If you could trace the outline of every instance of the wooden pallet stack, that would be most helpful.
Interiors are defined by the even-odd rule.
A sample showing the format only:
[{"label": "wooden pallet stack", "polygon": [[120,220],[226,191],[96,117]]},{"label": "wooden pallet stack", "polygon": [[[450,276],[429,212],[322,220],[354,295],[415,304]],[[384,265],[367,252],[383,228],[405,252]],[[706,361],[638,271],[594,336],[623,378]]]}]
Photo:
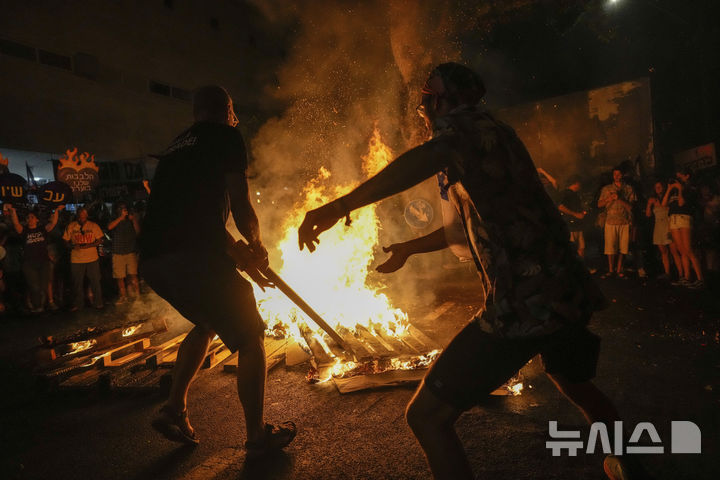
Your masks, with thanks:
[{"label": "wooden pallet stack", "polygon": [[[163,342],[156,341],[160,334],[167,332],[167,323],[160,318],[109,329],[103,332],[87,331],[62,341],[51,340],[36,349],[36,362],[35,375],[40,385],[46,389],[68,391],[153,390],[168,389],[170,381],[170,369],[174,364],[178,349],[186,334],[181,334]],[[206,361],[207,369],[219,363],[215,359],[223,353],[217,344],[222,342],[215,341]]]}]

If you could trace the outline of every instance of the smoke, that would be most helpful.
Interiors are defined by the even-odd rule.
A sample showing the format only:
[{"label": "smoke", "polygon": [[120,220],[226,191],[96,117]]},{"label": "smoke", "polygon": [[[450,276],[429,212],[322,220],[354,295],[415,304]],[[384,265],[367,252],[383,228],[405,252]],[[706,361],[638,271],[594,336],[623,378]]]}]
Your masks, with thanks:
[{"label": "smoke", "polygon": [[419,143],[422,133],[422,125],[415,112],[418,88],[434,63],[458,57],[458,50],[448,46],[446,14],[430,8],[426,2],[394,1],[375,1],[353,4],[331,1],[313,1],[305,8],[300,5],[286,6],[286,2],[262,2],[262,11],[271,19],[286,19],[295,13],[297,33],[285,63],[277,73],[278,87],[264,93],[289,105],[281,115],[271,119],[263,125],[251,143],[254,184],[272,195],[276,207],[268,210],[260,206],[264,223],[269,229],[281,222],[283,214],[297,199],[301,186],[323,166],[329,169],[338,183],[360,180],[360,161],[376,122],[385,141],[397,153]]},{"label": "smoke", "polygon": [[[282,114],[267,121],[251,141],[252,167],[252,188],[260,193],[261,202],[256,205],[265,242],[271,249],[281,237],[284,223],[302,196],[302,189],[322,166],[327,168],[338,185],[363,180],[360,157],[367,152],[368,142],[376,125],[385,141],[396,155],[422,142],[428,134],[416,112],[420,88],[434,64],[460,59],[460,48],[455,40],[458,27],[457,14],[441,2],[395,0],[389,1],[376,0],[364,2],[313,1],[290,5],[286,2],[258,2],[258,7],[270,22],[279,22],[296,31],[285,62],[277,73],[278,84],[264,93],[288,106]],[[384,245],[419,236],[406,225],[402,216],[405,201],[395,199],[382,205],[378,212]],[[393,283],[413,290],[413,280],[426,262],[413,260],[414,272],[409,267],[394,276]],[[278,253],[271,250],[271,259]]]}]

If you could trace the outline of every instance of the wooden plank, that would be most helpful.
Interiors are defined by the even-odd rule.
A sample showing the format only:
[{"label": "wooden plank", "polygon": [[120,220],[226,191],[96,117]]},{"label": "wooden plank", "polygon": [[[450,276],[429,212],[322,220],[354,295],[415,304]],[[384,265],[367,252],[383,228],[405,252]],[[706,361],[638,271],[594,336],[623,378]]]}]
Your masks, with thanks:
[{"label": "wooden plank", "polygon": [[373,329],[376,337],[382,339],[384,343],[391,347],[394,352],[399,355],[416,355],[422,353],[426,353],[411,347],[407,344],[403,342],[398,338],[393,336],[378,324],[377,328],[374,324]]},{"label": "wooden plank", "polygon": [[373,351],[375,356],[384,357],[393,356],[392,348],[385,344],[377,337],[376,337],[363,326],[358,324],[355,329],[357,338],[370,347]]},{"label": "wooden plank", "polygon": [[306,326],[301,326],[300,330],[302,335],[311,351],[315,362],[320,365],[325,365],[334,363],[333,359],[320,342],[315,337],[313,332]]},{"label": "wooden plank", "polygon": [[345,378],[333,378],[333,382],[340,393],[343,394],[363,390],[378,388],[391,387],[405,385],[416,385],[423,379],[428,369],[417,369],[415,370],[394,370],[372,375],[361,375]]},{"label": "wooden plank", "polygon": [[410,325],[407,331],[410,336],[421,343],[426,347],[425,352],[441,348],[438,342],[432,339],[413,325]]},{"label": "wooden plank", "polygon": [[[96,333],[89,331],[79,336],[60,341],[48,346],[39,347],[36,353],[36,361],[39,365],[66,362],[77,356],[91,354],[95,355],[104,349],[115,347],[140,338],[148,338],[153,335],[167,331],[167,324],[164,318],[156,318],[151,320],[145,320],[114,328],[104,332]],[[73,353],[74,346],[81,342],[90,342],[90,348]]]},{"label": "wooden plank", "polygon": [[346,344],[354,351],[355,355],[355,361],[359,361],[371,359],[373,356],[372,352],[365,347],[356,337],[353,332],[346,328],[341,326],[337,331],[343,338]]},{"label": "wooden plank", "polygon": [[135,340],[123,345],[103,352],[102,363],[103,367],[114,367],[121,366],[128,362],[127,356],[132,356],[132,359],[139,357],[136,353],[142,354],[142,351],[150,347],[150,339],[146,337]]},{"label": "wooden plank", "polygon": [[422,353],[426,353],[428,351],[428,347],[424,343],[417,340],[413,336],[406,332],[404,332],[401,338],[403,342],[418,352]]},{"label": "wooden plank", "polygon": [[102,374],[102,371],[96,368],[91,368],[76,374],[60,382],[59,387],[60,390],[91,390],[97,388],[98,383]]},{"label": "wooden plank", "polygon": [[289,340],[285,349],[286,354],[285,359],[287,366],[292,366],[299,365],[306,362],[310,360],[310,354],[303,349],[298,342],[294,339],[289,339]]},{"label": "wooden plank", "polygon": [[231,352],[227,348],[221,340],[217,339],[210,346],[203,362],[200,369],[207,369],[212,368],[225,359],[229,356]]},{"label": "wooden plank", "polygon": [[[271,337],[265,337],[266,370],[268,371],[279,363],[285,358],[285,354],[288,343],[288,339],[275,339]],[[228,357],[229,359],[223,366],[223,372],[237,372],[238,359],[237,352]]]}]

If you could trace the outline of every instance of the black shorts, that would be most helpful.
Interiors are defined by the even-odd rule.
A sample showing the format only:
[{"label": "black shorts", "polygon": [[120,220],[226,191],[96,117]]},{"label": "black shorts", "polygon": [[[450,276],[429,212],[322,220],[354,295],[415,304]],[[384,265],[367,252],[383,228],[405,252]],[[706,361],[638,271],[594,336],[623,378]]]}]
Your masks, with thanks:
[{"label": "black shorts", "polygon": [[441,354],[425,377],[425,384],[438,398],[462,411],[471,408],[508,380],[537,354],[541,355],[546,373],[562,376],[574,384],[594,379],[599,354],[600,338],[592,333],[583,325],[569,326],[549,335],[529,338],[509,339],[492,336],[482,330],[476,321],[472,321],[455,337]]},{"label": "black shorts", "polygon": [[239,274],[230,258],[224,255],[198,254],[194,252],[180,251],[140,260],[140,273],[150,287],[161,297],[170,303],[181,315],[194,324],[213,330],[231,351],[235,352],[243,347],[248,341],[257,339],[263,332],[265,328],[263,321],[259,314],[251,284]]}]

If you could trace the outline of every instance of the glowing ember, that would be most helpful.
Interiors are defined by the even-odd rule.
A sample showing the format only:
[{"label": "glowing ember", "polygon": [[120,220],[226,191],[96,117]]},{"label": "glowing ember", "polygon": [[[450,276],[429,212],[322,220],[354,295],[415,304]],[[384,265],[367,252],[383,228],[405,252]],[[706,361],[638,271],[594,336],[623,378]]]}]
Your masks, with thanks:
[{"label": "glowing ember", "polygon": [[64,354],[66,355],[71,355],[76,354],[80,352],[88,350],[96,345],[98,343],[94,338],[90,340],[86,340],[77,342],[70,343],[69,346],[71,350]]},{"label": "glowing ember", "polygon": [[123,337],[127,337],[133,335],[142,325],[143,324],[140,324],[132,326],[123,329],[122,334]]},{"label": "glowing ember", "polygon": [[510,393],[514,396],[518,396],[522,394],[523,387],[523,383],[519,382],[511,385],[509,383],[506,387]]},{"label": "glowing ember", "polygon": [[[294,207],[294,214],[286,222],[283,229],[284,234],[278,245],[283,266],[275,271],[286,281],[336,330],[341,326],[353,333],[358,326],[363,326],[370,332],[396,338],[403,334],[409,325],[406,313],[394,307],[386,295],[378,292],[382,285],[368,285],[368,268],[373,261],[379,238],[379,227],[375,205],[370,205],[352,213],[352,227],[339,225],[321,235],[317,253],[311,255],[307,250],[300,251],[297,246],[297,231],[306,211],[316,208],[350,191],[357,184],[333,185],[330,172],[323,167],[304,188],[302,201]],[[255,292],[260,312],[267,323],[268,336],[289,335],[306,344],[301,331],[317,327],[279,291],[272,289],[263,292],[255,286]],[[363,158],[363,172],[369,177],[384,168],[393,158],[392,152],[383,142],[377,126],[369,143],[369,151]],[[336,360],[331,370],[333,376],[341,376],[357,367],[355,363]],[[335,357],[317,328],[310,333],[331,357]]]}]

